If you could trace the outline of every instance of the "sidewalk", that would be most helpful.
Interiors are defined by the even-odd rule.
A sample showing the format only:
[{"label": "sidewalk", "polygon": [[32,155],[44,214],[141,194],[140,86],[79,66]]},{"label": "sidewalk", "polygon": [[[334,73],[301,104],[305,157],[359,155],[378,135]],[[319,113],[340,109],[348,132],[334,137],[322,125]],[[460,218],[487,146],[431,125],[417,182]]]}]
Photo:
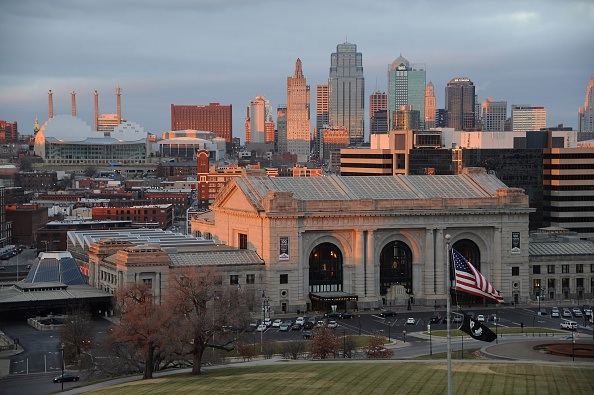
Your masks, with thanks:
[{"label": "sidewalk", "polygon": [[[0,351],[0,379],[4,377],[9,375],[10,371],[10,357],[21,353],[25,350],[21,346],[17,344],[15,349],[14,340],[10,338],[1,331],[0,332],[0,346],[4,347]],[[5,349],[4,346],[8,346],[11,348]]]}]

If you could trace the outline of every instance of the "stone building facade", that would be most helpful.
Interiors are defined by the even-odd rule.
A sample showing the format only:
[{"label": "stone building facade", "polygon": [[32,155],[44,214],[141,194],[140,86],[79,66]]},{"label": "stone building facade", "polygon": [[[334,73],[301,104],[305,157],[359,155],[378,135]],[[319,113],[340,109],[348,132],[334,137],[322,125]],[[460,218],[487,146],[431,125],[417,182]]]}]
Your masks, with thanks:
[{"label": "stone building facade", "polygon": [[[292,179],[260,177],[243,177],[232,180],[211,205],[211,211],[194,217],[191,221],[191,231],[195,234],[211,234],[215,241],[243,249],[255,250],[266,263],[265,291],[273,310],[292,312],[300,310],[339,308],[373,309],[388,305],[421,304],[433,306],[445,304],[447,255],[445,235],[450,234],[452,246],[468,258],[502,294],[507,302],[522,302],[530,298],[528,248],[521,243],[528,240],[528,215],[533,210],[528,207],[528,198],[521,189],[507,187],[494,176],[481,169],[466,169],[464,174],[452,176],[341,177],[337,176]],[[462,301],[479,303],[485,302],[458,295]]]}]

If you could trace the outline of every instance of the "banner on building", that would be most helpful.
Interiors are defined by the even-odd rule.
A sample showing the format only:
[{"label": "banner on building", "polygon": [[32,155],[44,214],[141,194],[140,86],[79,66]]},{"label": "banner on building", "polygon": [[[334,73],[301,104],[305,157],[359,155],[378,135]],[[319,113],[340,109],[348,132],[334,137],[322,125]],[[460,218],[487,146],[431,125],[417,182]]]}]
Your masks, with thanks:
[{"label": "banner on building", "polygon": [[289,252],[289,237],[280,237],[280,241],[279,246],[280,247],[279,254],[279,260],[288,260],[290,259]]},{"label": "banner on building", "polygon": [[520,246],[520,232],[512,232],[512,238],[511,253],[514,254],[520,254],[521,251]]}]

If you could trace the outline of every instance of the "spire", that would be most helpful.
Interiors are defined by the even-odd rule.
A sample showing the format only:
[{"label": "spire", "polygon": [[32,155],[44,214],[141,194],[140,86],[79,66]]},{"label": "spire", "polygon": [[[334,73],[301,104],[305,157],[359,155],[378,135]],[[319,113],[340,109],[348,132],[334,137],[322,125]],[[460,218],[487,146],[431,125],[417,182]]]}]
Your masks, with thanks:
[{"label": "spire", "polygon": [[53,94],[51,90],[49,90],[48,95],[48,119],[54,118],[53,117]]},{"label": "spire", "polygon": [[94,92],[94,130],[97,131],[98,129],[99,108],[98,103],[98,92],[96,89]]},{"label": "spire", "polygon": [[40,129],[39,122],[38,123],[38,118],[36,117],[34,126],[33,131],[35,136]]},{"label": "spire", "polygon": [[300,59],[298,58],[296,61],[295,67],[294,78],[303,78],[302,65],[302,63]]},{"label": "spire", "polygon": [[72,90],[71,97],[71,113],[72,117],[76,117],[76,100],[75,96],[76,94],[74,90]]}]

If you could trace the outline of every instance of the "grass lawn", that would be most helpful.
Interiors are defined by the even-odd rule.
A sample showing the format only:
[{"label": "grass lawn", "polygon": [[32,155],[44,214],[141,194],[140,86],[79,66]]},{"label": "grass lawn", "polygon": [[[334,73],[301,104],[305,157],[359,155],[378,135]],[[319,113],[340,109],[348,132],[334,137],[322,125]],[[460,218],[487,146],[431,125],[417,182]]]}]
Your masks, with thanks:
[{"label": "grass lawn", "polygon": [[[196,378],[187,374],[174,375],[150,380],[131,382],[88,393],[118,395],[183,394],[249,394],[268,395],[289,394],[345,395],[402,394],[443,394],[447,392],[446,363],[407,362],[401,363],[391,362],[313,363],[287,363],[270,366],[227,368],[208,371]],[[594,394],[594,368],[531,364],[459,363],[453,362],[453,394]]]}]

